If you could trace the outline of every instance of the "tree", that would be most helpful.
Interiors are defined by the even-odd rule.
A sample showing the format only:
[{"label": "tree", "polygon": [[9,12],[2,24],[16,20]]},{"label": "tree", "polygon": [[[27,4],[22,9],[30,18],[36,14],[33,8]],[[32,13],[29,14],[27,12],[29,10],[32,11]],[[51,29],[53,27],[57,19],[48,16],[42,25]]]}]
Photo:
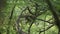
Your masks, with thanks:
[{"label": "tree", "polygon": [[[1,11],[0,12],[1,17],[0,18],[2,19],[0,21],[1,21],[1,23],[3,22],[3,25],[1,24],[2,26],[0,27],[0,32],[1,34],[47,34],[50,33],[50,34],[57,33],[57,28],[58,28],[58,34],[60,34],[60,19],[59,19],[59,14],[58,13],[59,13],[59,10],[60,8],[59,7],[60,5],[58,7],[56,3],[57,3],[57,0],[45,0],[43,1],[43,0],[2,0],[0,2],[1,5],[0,6]],[[52,32],[48,32],[48,31],[52,31]],[[2,3],[4,3],[2,4]],[[57,26],[57,28],[56,27]],[[52,32],[54,32],[52,33]],[[56,3],[55,3],[56,2]],[[4,20],[4,21],[3,20]],[[54,26],[55,26],[55,27]],[[56,28],[56,29],[55,28]],[[55,29],[55,30],[54,29]],[[54,30],[54,31],[53,30]],[[56,32],[55,31],[56,31]]]}]

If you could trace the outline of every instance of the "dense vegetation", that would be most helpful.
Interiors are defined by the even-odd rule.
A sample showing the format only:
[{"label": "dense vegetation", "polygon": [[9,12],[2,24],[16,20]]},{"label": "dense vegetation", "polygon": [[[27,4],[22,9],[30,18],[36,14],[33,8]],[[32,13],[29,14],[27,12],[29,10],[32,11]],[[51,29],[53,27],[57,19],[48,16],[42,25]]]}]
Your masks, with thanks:
[{"label": "dense vegetation", "polygon": [[0,0],[0,34],[60,34],[60,0]]}]

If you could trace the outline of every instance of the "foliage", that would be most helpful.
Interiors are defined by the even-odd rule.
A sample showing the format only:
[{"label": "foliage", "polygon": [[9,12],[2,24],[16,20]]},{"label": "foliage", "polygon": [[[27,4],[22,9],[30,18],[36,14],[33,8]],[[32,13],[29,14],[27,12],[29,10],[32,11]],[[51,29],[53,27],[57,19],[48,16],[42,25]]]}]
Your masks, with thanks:
[{"label": "foliage", "polygon": [[[48,34],[58,34],[58,28],[56,27],[55,20],[51,11],[51,10],[46,2],[46,0],[45,1],[43,0],[6,0],[6,6],[2,7],[5,8],[1,11],[0,12],[0,34],[45,34],[43,33]],[[56,12],[58,16],[59,19],[60,17],[60,0],[50,0],[53,6],[57,11]],[[1,1],[2,1],[3,0],[1,0]]]}]

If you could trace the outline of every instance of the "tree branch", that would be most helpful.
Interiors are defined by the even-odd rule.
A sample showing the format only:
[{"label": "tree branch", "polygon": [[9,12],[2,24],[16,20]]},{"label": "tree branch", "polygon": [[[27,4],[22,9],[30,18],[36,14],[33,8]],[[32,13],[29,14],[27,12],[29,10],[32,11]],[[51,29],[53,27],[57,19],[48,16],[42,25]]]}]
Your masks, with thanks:
[{"label": "tree branch", "polygon": [[20,15],[19,15],[17,20],[15,24],[16,24],[16,29],[18,33],[19,34],[27,34],[25,33],[24,33],[20,27],[20,25],[19,24],[22,13],[27,9],[27,7],[23,10],[22,11]]},{"label": "tree branch", "polygon": [[42,19],[36,19],[38,20],[46,22],[50,24],[54,24],[52,23],[48,21],[50,20],[46,21]]},{"label": "tree branch", "polygon": [[57,12],[53,5],[52,4],[50,0],[46,0],[46,2],[48,5],[52,13],[55,20],[55,25],[57,26],[59,30],[58,34],[60,34],[59,31],[60,33],[60,21],[56,12]]},{"label": "tree branch", "polygon": [[40,30],[39,33],[39,34],[43,32],[48,30],[49,29],[55,25],[50,25],[52,26],[48,26],[47,29]]}]

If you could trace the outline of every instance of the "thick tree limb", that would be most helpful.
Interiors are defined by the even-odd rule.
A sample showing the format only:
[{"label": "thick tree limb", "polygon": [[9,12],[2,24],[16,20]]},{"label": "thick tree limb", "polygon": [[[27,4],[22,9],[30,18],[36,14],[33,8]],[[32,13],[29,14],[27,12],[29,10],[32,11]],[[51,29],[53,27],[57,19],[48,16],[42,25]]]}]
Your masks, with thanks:
[{"label": "thick tree limb", "polygon": [[46,2],[48,5],[52,13],[55,20],[55,23],[59,30],[59,33],[57,34],[60,34],[60,21],[56,12],[57,12],[53,5],[52,4],[50,0],[46,0]]}]

